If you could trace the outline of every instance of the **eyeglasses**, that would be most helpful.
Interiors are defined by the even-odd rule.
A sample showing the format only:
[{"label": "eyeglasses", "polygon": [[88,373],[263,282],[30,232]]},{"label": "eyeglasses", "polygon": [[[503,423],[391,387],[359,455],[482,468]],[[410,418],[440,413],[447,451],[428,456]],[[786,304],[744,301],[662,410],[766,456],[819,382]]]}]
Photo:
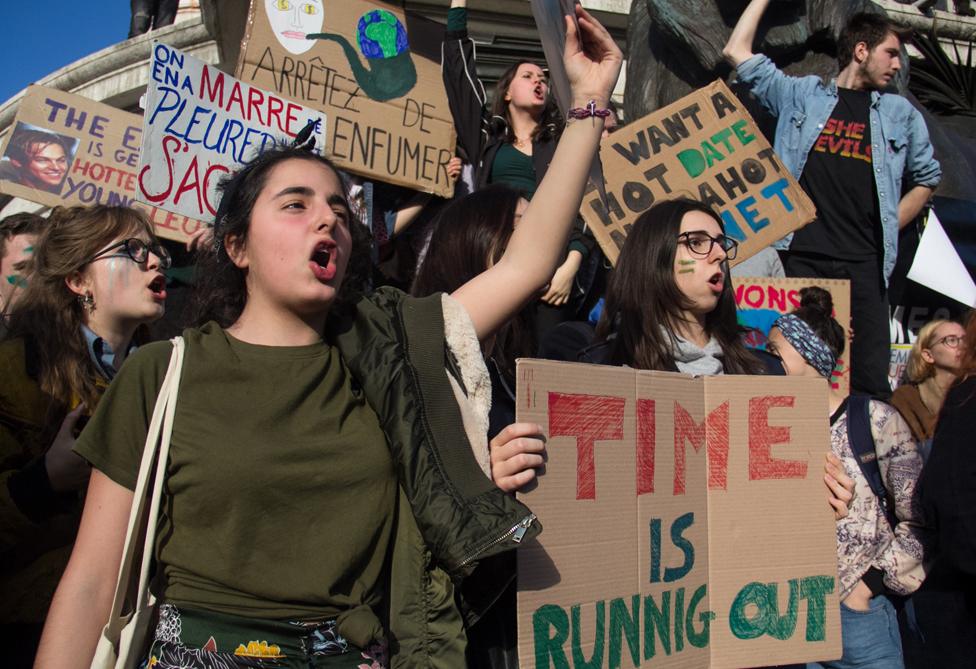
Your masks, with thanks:
[{"label": "eyeglasses", "polygon": [[126,256],[136,263],[141,264],[147,262],[150,251],[159,258],[159,265],[161,269],[169,269],[172,264],[172,258],[167,249],[159,242],[155,240],[149,243],[139,238],[129,238],[112,245],[93,256],[88,262],[92,262],[98,259],[108,257],[121,257]]},{"label": "eyeglasses", "polygon": [[738,242],[724,235],[713,237],[703,231],[691,231],[682,233],[678,235],[678,243],[685,244],[689,251],[694,255],[701,257],[708,257],[713,248],[714,244],[718,244],[723,250],[729,260],[734,259],[737,253]]},{"label": "eyeglasses", "polygon": [[940,344],[944,344],[948,347],[954,349],[966,343],[966,336],[949,335],[940,339],[933,344],[933,346]]}]

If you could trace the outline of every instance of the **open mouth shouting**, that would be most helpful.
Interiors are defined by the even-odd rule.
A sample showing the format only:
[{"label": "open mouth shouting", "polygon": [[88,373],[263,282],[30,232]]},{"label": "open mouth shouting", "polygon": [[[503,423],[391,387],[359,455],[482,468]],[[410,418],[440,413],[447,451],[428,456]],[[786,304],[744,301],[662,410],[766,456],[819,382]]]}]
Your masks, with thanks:
[{"label": "open mouth shouting", "polygon": [[719,271],[715,273],[709,278],[708,283],[709,287],[714,293],[719,294],[724,290],[724,273]]},{"label": "open mouth shouting", "polygon": [[165,301],[167,294],[165,288],[166,284],[166,280],[165,276],[161,274],[157,274],[148,285],[148,288],[152,294],[153,298],[158,301]]},{"label": "open mouth shouting", "polygon": [[313,273],[318,280],[323,282],[332,280],[335,277],[337,270],[334,260],[335,243],[330,241],[322,241],[315,246],[309,260],[309,265]]}]

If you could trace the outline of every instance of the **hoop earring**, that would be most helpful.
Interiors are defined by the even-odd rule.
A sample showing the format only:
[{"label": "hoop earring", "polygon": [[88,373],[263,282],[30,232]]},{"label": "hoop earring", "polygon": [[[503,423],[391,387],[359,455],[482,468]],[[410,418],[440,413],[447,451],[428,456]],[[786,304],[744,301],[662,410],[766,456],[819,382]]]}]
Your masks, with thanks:
[{"label": "hoop earring", "polygon": [[85,293],[85,295],[79,295],[78,299],[83,309],[90,315],[95,311],[95,301],[93,296],[90,291]]}]

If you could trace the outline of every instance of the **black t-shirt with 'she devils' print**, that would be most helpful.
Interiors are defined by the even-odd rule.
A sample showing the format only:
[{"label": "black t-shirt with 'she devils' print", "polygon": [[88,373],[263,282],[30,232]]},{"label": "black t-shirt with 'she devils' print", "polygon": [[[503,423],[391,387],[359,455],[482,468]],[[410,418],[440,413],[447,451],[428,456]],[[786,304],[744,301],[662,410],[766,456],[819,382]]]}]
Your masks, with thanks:
[{"label": "black t-shirt with 'she devils' print", "polygon": [[869,118],[870,92],[838,88],[838,102],[810,152],[800,180],[801,185],[817,207],[818,219],[796,232],[789,250],[828,255],[836,258],[854,260],[877,256],[882,246],[882,235],[875,182],[872,171],[872,150]]}]

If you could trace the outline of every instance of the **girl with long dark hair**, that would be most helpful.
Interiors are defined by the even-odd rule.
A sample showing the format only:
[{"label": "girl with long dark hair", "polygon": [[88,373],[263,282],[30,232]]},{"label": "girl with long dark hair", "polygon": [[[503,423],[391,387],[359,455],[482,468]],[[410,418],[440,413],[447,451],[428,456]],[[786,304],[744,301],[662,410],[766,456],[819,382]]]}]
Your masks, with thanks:
[{"label": "girl with long dark hair", "polygon": [[[442,54],[442,72],[449,103],[458,136],[458,149],[463,160],[473,167],[473,185],[476,190],[491,184],[504,184],[520,190],[529,201],[553,161],[556,144],[565,125],[549,89],[546,73],[540,65],[528,60],[521,60],[507,68],[499,78],[489,107],[483,85],[478,77],[474,42],[468,37],[466,0],[452,0]],[[577,218],[574,229],[559,265],[537,305],[535,327],[540,336],[560,322],[571,319],[581,293],[576,280],[577,274],[596,246],[592,235],[585,231],[582,220]]]},{"label": "girl with long dark hair", "polygon": [[731,373],[742,374],[759,373],[763,368],[758,359],[744,345],[736,311],[727,262],[736,253],[737,243],[725,235],[721,219],[708,207],[690,199],[675,199],[655,204],[635,221],[608,282],[605,306],[596,330],[598,345],[587,353],[589,360],[600,354],[608,364],[624,364],[641,369],[707,374]]},{"label": "girl with long dark hair", "polygon": [[[438,215],[427,256],[419,268],[410,293],[419,297],[441,292],[452,292],[475,276],[498,262],[503,255],[516,225],[528,204],[515,189],[502,185],[494,185],[453,202]],[[515,420],[515,362],[518,357],[534,356],[537,346],[534,328],[534,311],[531,307],[522,309],[483,344],[482,349],[491,379],[492,395],[488,434],[490,440]]]},{"label": "girl with long dark hair", "polygon": [[[346,287],[347,275],[369,259],[357,254],[357,234],[338,173],[327,160],[296,149],[264,153],[228,181],[217,213],[214,259],[226,288],[204,305],[216,320],[184,332],[185,356],[157,543],[161,615],[147,658],[155,666],[203,667],[253,665],[271,659],[282,668],[386,666],[388,651],[397,666],[464,666],[463,611],[474,616],[491,604],[500,585],[477,568],[489,557],[509,550],[538,531],[533,514],[490,480],[484,430],[466,419],[480,401],[485,373],[478,347],[544,285],[555,266],[581,199],[589,161],[597,147],[603,121],[589,119],[566,128],[557,150],[558,167],[549,172],[498,262],[448,295],[414,299],[388,288],[360,298]],[[88,662],[111,601],[143,438],[170,353],[169,344],[149,345],[131,359],[82,436],[77,450],[95,466],[77,544],[52,606],[37,664],[41,667],[77,666]],[[605,106],[623,58],[605,29],[577,5],[579,32],[569,20],[564,61],[572,83],[574,106]]]}]

